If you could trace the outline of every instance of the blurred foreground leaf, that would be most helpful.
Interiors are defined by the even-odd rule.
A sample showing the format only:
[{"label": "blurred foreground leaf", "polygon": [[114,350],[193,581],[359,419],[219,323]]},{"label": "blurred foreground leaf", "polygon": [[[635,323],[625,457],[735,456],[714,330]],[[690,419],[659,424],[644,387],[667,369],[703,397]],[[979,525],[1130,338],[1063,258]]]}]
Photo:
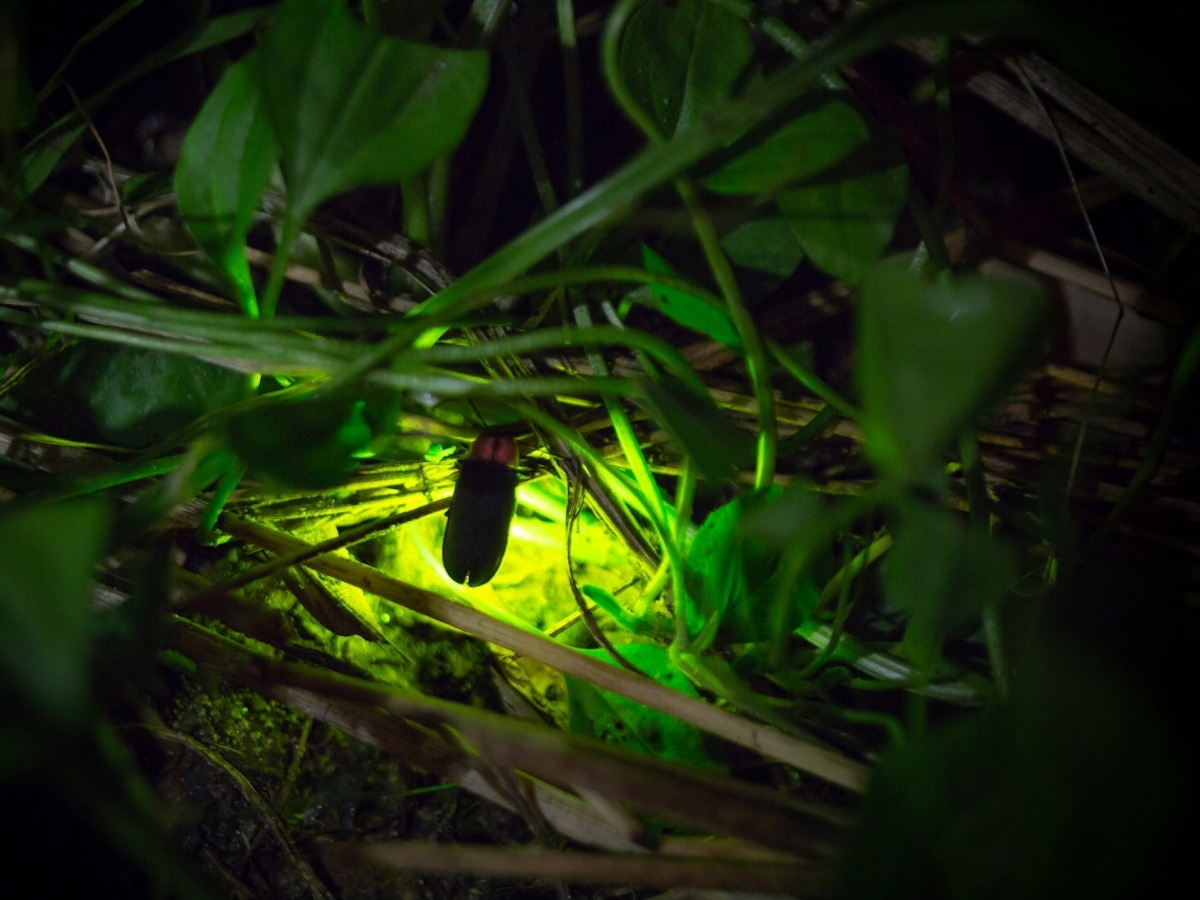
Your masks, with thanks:
[{"label": "blurred foreground leaf", "polygon": [[917,898],[1037,900],[1069,896],[1126,897],[1172,894],[1190,856],[1186,834],[1195,782],[1149,702],[1117,674],[1070,656],[1044,654],[1027,661],[1009,703],[918,739],[886,756],[874,773],[855,834],[844,860],[839,898],[913,900]]},{"label": "blurred foreground leaf", "polygon": [[968,527],[964,517],[921,500],[907,499],[898,511],[894,547],[882,562],[882,576],[889,603],[909,617],[901,650],[906,658],[927,673],[938,660],[943,644],[959,630],[976,621],[987,605],[1000,602],[1017,580],[1016,561],[1009,547],[985,532]]},{"label": "blurred foreground leaf", "polygon": [[78,724],[89,707],[93,628],[90,589],[96,564],[106,544],[110,515],[107,503],[91,499],[61,504],[47,504],[0,514],[0,656],[0,679],[12,685],[28,705],[62,728]]},{"label": "blurred foreground leaf", "polygon": [[1039,336],[1048,310],[1041,291],[1031,280],[946,273],[932,279],[912,270],[904,260],[892,260],[878,267],[864,283],[859,310],[859,340],[857,374],[862,396],[863,423],[868,453],[884,475],[912,482],[929,477],[950,441],[991,403],[1028,357]]}]

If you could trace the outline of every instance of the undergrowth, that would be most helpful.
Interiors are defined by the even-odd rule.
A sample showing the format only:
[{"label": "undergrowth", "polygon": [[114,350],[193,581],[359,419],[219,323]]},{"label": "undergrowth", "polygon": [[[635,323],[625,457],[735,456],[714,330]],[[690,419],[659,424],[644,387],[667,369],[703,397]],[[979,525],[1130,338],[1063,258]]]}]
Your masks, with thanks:
[{"label": "undergrowth", "polygon": [[[549,895],[565,883],[857,897],[1127,895],[1175,874],[1191,775],[1179,753],[1195,613],[1194,546],[1164,560],[1133,540],[1129,518],[1179,447],[1197,355],[1195,331],[1180,341],[1149,441],[1098,510],[1091,422],[1112,416],[1113,376],[1102,359],[1077,395],[1068,433],[1021,432],[1035,471],[1000,466],[990,435],[1054,353],[1055,288],[1027,268],[994,262],[1001,241],[972,217],[987,186],[961,181],[955,161],[953,46],[1012,62],[1031,45],[1108,88],[1101,60],[1113,35],[1069,2],[875,2],[842,16],[839,4],[695,0],[533,4],[290,0],[266,6],[181,0],[56,21],[54,4],[5,6],[0,383],[0,776],[10,808],[36,822],[23,846],[63,863],[77,850],[45,839],[65,822],[88,848],[77,883],[118,877],[133,893],[367,896],[363,870],[414,896]],[[932,113],[933,167],[862,75],[899,45],[935,37],[939,62],[903,102]],[[458,471],[454,547],[439,550]],[[1126,92],[1155,98],[1151,67]],[[1056,425],[1032,400],[1026,424]],[[1055,157],[1053,181],[1079,186]]]}]

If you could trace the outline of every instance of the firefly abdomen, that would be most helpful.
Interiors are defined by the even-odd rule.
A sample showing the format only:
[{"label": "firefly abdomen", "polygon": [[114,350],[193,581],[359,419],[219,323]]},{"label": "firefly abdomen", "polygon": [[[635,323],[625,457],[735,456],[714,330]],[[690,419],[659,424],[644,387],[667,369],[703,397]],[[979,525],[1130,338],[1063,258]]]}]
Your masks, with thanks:
[{"label": "firefly abdomen", "polygon": [[513,467],[518,459],[514,441],[509,437],[487,434],[476,440],[467,459],[463,461],[448,512],[442,548],[443,565],[448,575],[456,582],[474,587],[486,584],[495,574],[503,559],[516,502],[517,473]]}]

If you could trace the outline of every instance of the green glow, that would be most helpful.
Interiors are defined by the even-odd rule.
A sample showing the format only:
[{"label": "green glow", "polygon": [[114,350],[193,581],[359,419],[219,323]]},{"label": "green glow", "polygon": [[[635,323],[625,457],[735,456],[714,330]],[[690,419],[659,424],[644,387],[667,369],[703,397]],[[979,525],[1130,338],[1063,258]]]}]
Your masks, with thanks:
[{"label": "green glow", "polygon": [[[497,575],[487,584],[474,589],[454,583],[442,570],[440,548],[445,525],[445,515],[429,515],[397,531],[392,544],[392,555],[385,566],[388,572],[413,584],[457,599],[497,618],[527,628],[546,631],[577,613],[567,574],[562,486],[549,478],[522,483],[518,490],[518,509],[511,528],[507,552]],[[587,511],[577,519],[573,563],[579,584],[594,584],[614,593],[638,577],[627,548]]]}]

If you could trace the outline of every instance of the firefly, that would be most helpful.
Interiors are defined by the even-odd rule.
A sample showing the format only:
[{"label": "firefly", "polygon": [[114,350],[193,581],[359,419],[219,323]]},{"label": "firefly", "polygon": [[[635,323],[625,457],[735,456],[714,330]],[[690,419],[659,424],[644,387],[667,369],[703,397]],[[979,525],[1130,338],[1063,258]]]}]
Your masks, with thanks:
[{"label": "firefly", "polygon": [[519,456],[513,438],[494,434],[483,434],[475,441],[467,458],[462,463],[449,509],[442,547],[443,567],[452,580],[476,588],[490,581],[500,566],[505,553],[509,530],[516,504],[517,473],[514,467]]}]

